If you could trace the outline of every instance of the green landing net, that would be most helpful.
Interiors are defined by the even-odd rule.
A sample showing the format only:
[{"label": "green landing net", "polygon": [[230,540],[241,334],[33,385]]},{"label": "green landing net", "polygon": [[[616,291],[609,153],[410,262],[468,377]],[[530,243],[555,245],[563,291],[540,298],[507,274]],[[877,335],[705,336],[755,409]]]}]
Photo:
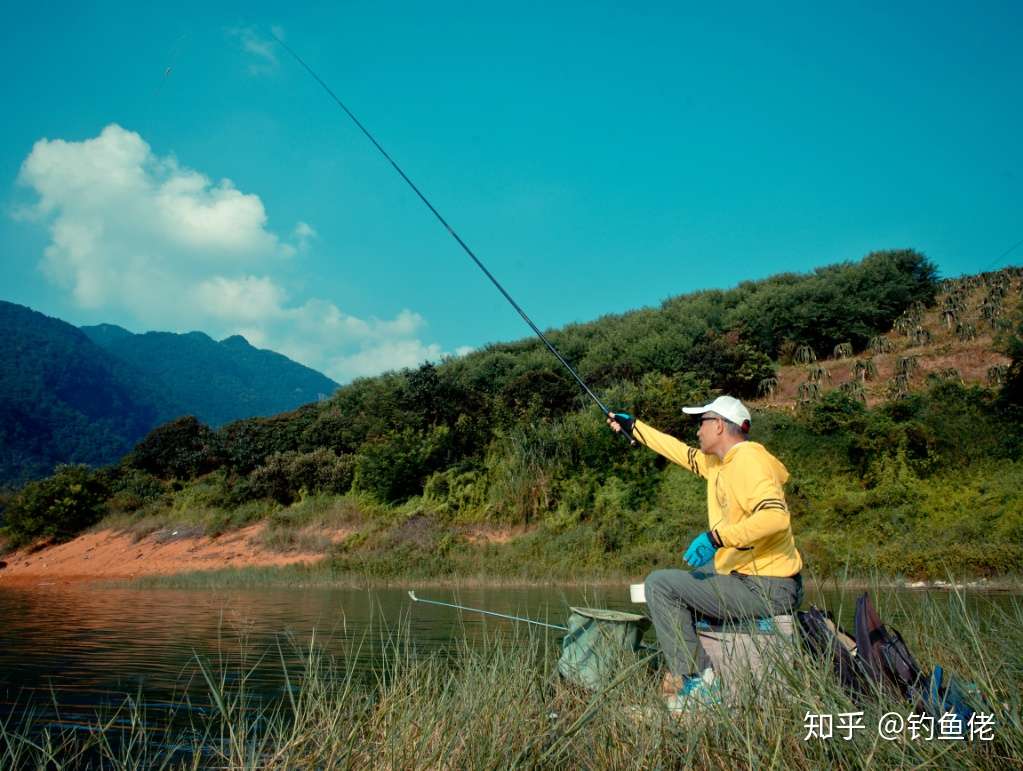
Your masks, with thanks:
[{"label": "green landing net", "polygon": [[651,622],[646,617],[631,613],[610,610],[571,607],[568,622],[568,631],[562,641],[562,652],[558,664],[558,672],[567,680],[595,692],[606,686],[618,672],[635,660],[635,655],[643,649],[642,639]]}]

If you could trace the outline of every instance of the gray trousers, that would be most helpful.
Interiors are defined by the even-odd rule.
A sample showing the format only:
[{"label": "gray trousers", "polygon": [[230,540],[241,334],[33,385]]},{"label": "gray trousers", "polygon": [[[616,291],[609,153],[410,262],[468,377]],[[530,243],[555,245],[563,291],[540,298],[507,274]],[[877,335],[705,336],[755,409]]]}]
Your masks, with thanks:
[{"label": "gray trousers", "polygon": [[711,666],[709,658],[700,644],[695,625],[698,617],[713,622],[758,618],[791,613],[802,601],[803,592],[801,576],[782,578],[749,576],[736,573],[725,575],[715,573],[712,567],[688,571],[667,568],[653,572],[645,579],[645,595],[651,619],[667,665],[673,674],[681,676],[696,674]]}]

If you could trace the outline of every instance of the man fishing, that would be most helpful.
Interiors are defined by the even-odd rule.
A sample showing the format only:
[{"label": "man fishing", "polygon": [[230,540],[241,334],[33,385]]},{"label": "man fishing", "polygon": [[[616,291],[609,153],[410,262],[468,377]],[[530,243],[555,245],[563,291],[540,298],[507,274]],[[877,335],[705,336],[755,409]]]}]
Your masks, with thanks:
[{"label": "man fishing", "polygon": [[[790,610],[801,601],[800,557],[794,545],[782,488],[788,476],[787,469],[759,444],[746,441],[751,415],[738,400],[724,395],[702,408],[685,408],[685,412],[701,416],[699,451],[622,413],[612,413],[377,140],[317,74],[275,34],[270,35],[304,67],[390,164],[601,410],[613,427],[708,480],[709,530],[699,535],[686,550],[685,559],[696,571],[658,570],[647,578],[645,591],[652,619],[673,675],[665,681],[676,701],[694,698],[706,701],[716,699],[714,677],[705,652],[700,647],[694,627],[694,612],[717,619],[779,614]],[[711,568],[701,568],[713,560]]]},{"label": "man fishing", "polygon": [[736,397],[720,396],[705,406],[682,408],[685,413],[698,417],[699,450],[624,413],[608,412],[608,423],[616,432],[624,429],[641,443],[675,463],[707,480],[708,530],[695,537],[682,557],[693,570],[665,569],[652,572],[645,581],[646,604],[670,672],[661,687],[668,696],[668,709],[682,709],[694,702],[707,704],[720,701],[720,689],[707,655],[700,644],[695,627],[696,617],[725,621],[791,613],[802,602],[801,557],[794,543],[783,487],[789,475],[784,465],[760,444],[747,439],[752,420],[749,411]]}]

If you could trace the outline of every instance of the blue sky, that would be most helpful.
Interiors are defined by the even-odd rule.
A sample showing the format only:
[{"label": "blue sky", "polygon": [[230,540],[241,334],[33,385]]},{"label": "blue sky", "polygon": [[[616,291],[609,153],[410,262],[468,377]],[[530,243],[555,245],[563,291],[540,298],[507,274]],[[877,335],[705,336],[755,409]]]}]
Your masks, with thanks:
[{"label": "blue sky", "polygon": [[658,303],[671,295],[863,257],[872,250],[909,247],[925,252],[947,277],[1022,262],[1023,219],[1021,117],[1023,3],[765,4],[627,4],[308,3],[287,11],[280,3],[44,4],[10,9],[0,43],[6,120],[0,122],[0,236],[4,298],[78,324],[116,322],[133,331],[200,329],[219,339],[236,332],[342,380],[530,334],[527,327],[327,95],[269,36],[274,28],[358,115],[542,329]]}]

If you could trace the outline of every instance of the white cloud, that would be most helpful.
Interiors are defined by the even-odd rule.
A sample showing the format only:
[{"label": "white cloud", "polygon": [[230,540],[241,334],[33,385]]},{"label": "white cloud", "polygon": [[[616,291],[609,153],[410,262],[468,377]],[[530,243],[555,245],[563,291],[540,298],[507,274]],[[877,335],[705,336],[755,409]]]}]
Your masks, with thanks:
[{"label": "white cloud", "polygon": [[316,238],[318,234],[312,226],[303,221],[299,221],[296,225],[293,231],[293,236],[297,244],[299,250],[303,251],[308,248],[310,241]]},{"label": "white cloud", "polygon": [[35,192],[38,200],[15,215],[47,226],[51,237],[39,266],[47,278],[84,308],[109,312],[112,320],[130,317],[140,328],[184,331],[200,328],[217,337],[241,333],[255,346],[273,348],[340,381],[437,359],[445,354],[437,344],[421,341],[427,322],[409,308],[390,318],[362,318],[348,314],[329,301],[315,298],[291,298],[280,277],[294,268],[291,258],[318,237],[314,227],[301,220],[294,226],[288,244],[267,228],[267,215],[259,195],[241,191],[229,180],[214,181],[201,172],[183,167],[174,157],[158,157],[138,134],[111,123],[98,136],[82,142],[40,139],[22,164],[18,181]]},{"label": "white cloud", "polygon": [[[19,182],[33,189],[40,197],[31,211],[38,220],[49,223],[52,239],[45,251],[44,272],[61,286],[67,287],[82,307],[101,308],[151,283],[144,300],[159,305],[178,302],[171,291],[196,278],[211,265],[272,262],[295,251],[266,229],[266,214],[259,196],[241,193],[228,179],[215,184],[199,172],[180,167],[174,158],[157,158],[139,135],[111,123],[97,137],[79,142],[42,139],[36,143],[20,169]],[[169,287],[154,285],[156,279],[173,281]]]},{"label": "white cloud", "polygon": [[272,253],[277,246],[276,238],[265,230],[266,214],[259,196],[242,194],[226,179],[213,186],[209,179],[199,173],[179,170],[175,167],[168,178],[155,193],[154,198],[160,221],[168,238],[178,240],[187,247],[198,249],[212,249],[228,254]]},{"label": "white cloud", "polygon": [[[229,29],[227,33],[240,41],[242,49],[251,57],[248,67],[249,73],[253,75],[265,75],[277,70],[279,63],[277,55],[277,42],[260,34],[254,29],[250,27]],[[283,40],[283,31],[278,27],[273,27],[273,33]]]},{"label": "white cloud", "polygon": [[350,355],[341,357],[332,362],[332,368],[340,371],[351,372],[355,376],[376,374],[383,370],[398,367],[415,367],[427,360],[439,360],[443,353],[438,345],[424,345],[417,340],[397,340],[382,342]]},{"label": "white cloud", "polygon": [[280,318],[285,297],[283,290],[267,277],[247,276],[233,279],[220,276],[216,276],[199,282],[195,289],[196,299],[198,307],[210,316],[247,324],[260,321],[269,322]]}]

